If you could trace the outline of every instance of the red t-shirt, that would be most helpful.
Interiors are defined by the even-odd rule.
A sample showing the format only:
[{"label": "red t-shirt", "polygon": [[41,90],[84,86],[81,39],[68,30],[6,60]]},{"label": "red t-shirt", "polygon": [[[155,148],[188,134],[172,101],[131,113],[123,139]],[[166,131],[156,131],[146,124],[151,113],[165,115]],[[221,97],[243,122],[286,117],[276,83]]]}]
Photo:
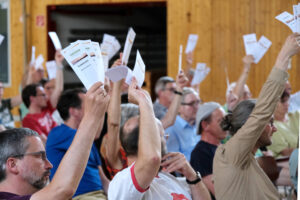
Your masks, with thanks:
[{"label": "red t-shirt", "polygon": [[31,114],[28,113],[24,118],[22,121],[23,128],[24,127],[29,128],[37,132],[41,135],[42,133],[48,136],[48,133],[57,125],[53,118],[52,119],[52,114],[55,110],[55,108],[53,108],[49,100],[47,103],[47,107],[43,108],[41,113]]}]

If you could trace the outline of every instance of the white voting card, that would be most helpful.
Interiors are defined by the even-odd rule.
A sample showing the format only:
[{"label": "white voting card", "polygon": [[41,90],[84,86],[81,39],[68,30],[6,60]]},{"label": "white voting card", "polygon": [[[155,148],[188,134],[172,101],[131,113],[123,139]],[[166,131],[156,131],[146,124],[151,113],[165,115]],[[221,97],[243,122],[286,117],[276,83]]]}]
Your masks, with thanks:
[{"label": "white voting card", "polygon": [[295,32],[300,33],[300,4],[296,5],[293,5],[294,17],[295,23],[296,21],[295,26]]},{"label": "white voting card", "polygon": [[1,45],[5,37],[4,36],[0,34],[0,45]]},{"label": "white voting card", "polygon": [[40,54],[35,61],[35,67],[36,71],[38,69],[43,69],[42,63],[43,65],[44,60],[43,56]]},{"label": "white voting card", "polygon": [[250,55],[253,50],[256,46],[257,41],[256,36],[256,34],[254,33],[250,34],[248,34],[243,36],[244,46],[245,47],[246,55]]},{"label": "white voting card", "polygon": [[51,39],[56,50],[62,49],[62,47],[59,39],[56,32],[48,32],[49,35]]},{"label": "white voting card", "polygon": [[197,85],[201,83],[206,77],[210,71],[210,68],[205,65],[207,64],[203,63],[197,63],[197,65],[194,76],[191,83],[192,87],[193,85]]},{"label": "white voting card", "polygon": [[108,77],[112,82],[116,82],[124,78],[126,78],[127,74],[129,70],[130,69],[126,66],[115,66],[117,67],[109,68],[105,73],[106,77]]},{"label": "white voting card", "polygon": [[106,49],[107,47],[107,52],[109,60],[120,50],[121,46],[117,39],[113,36],[108,34],[104,34],[102,44],[103,45],[104,45]]},{"label": "white voting card", "polygon": [[182,45],[180,45],[179,52],[179,59],[178,72],[179,74],[182,70]]},{"label": "white voting card", "polygon": [[[126,78],[129,80],[124,81],[129,85],[130,85],[132,76],[134,76],[136,79],[139,87],[142,87],[145,77],[145,68],[146,68],[142,58],[138,50],[137,49],[136,59],[134,69],[132,73],[133,74],[129,73],[128,74]],[[131,76],[131,77],[129,76],[130,74]]]},{"label": "white voting card", "polygon": [[284,12],[277,16],[275,18],[285,24],[294,32],[296,31],[296,20],[294,20],[294,16],[291,14],[285,11],[286,12]]},{"label": "white voting card", "polygon": [[48,75],[48,78],[49,80],[54,79],[56,78],[56,74],[57,66],[55,60],[50,61],[46,62],[46,66]]},{"label": "white voting card", "polygon": [[198,35],[194,34],[190,34],[188,38],[187,46],[186,47],[185,52],[186,54],[190,52],[194,51],[195,48],[197,43],[198,37]]},{"label": "white voting card", "polygon": [[256,48],[251,52],[251,56],[252,54],[254,58],[254,62],[257,64],[260,60],[265,54],[268,50],[272,43],[272,42],[265,37],[266,36],[261,36],[260,40],[256,43]]},{"label": "white voting card", "polygon": [[87,52],[85,47],[81,45],[81,43],[77,41],[64,49],[61,52],[64,57],[84,85],[87,90],[96,82],[100,80],[99,73],[97,72],[97,68],[94,65]]},{"label": "white voting card", "polygon": [[123,64],[127,65],[129,58],[129,57],[131,50],[136,34],[132,28],[130,28],[128,32],[124,48],[123,53],[122,60],[122,64]]},{"label": "white voting card", "polygon": [[35,61],[35,48],[36,50],[35,46],[32,46],[31,57],[31,62],[30,62],[32,65]]},{"label": "white voting card", "polygon": [[105,70],[106,70],[103,62],[103,58],[102,58],[100,46],[98,42],[91,42],[92,48],[95,54],[95,62],[97,67],[97,71],[98,71],[100,79],[98,80],[103,83],[104,83],[105,79]]}]

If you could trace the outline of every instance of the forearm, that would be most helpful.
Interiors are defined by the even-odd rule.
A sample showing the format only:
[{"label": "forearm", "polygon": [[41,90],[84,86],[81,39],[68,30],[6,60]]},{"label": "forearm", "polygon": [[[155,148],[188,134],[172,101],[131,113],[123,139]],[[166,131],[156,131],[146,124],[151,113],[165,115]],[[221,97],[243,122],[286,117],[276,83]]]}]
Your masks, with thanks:
[{"label": "forearm", "polygon": [[55,108],[57,104],[59,96],[60,96],[62,91],[63,91],[63,70],[62,66],[57,66],[55,82],[55,87],[53,92],[50,98],[51,103],[52,107],[54,107]]},{"label": "forearm", "polygon": [[250,64],[244,64],[244,68],[242,73],[239,78],[235,87],[233,90],[233,92],[239,99],[240,100],[242,98],[244,89],[244,86],[246,83],[250,69]]},{"label": "forearm", "polygon": [[194,185],[190,185],[190,187],[192,195],[192,199],[195,200],[209,200],[211,199],[210,194],[208,190],[202,181],[200,181],[200,182]]},{"label": "forearm", "polygon": [[161,121],[164,129],[168,128],[168,127],[173,125],[175,121],[181,101],[181,95],[178,95],[176,94],[171,104],[168,109],[167,113],[166,114]]},{"label": "forearm", "polygon": [[12,98],[11,99],[11,106],[14,107],[15,107],[21,104],[22,103],[22,99],[21,95],[17,95],[19,96],[16,96]]}]

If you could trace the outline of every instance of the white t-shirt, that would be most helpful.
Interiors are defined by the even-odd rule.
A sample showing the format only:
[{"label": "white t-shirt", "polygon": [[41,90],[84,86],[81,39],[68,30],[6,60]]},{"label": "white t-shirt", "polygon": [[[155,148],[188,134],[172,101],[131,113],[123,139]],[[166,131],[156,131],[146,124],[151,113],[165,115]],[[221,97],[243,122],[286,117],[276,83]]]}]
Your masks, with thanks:
[{"label": "white t-shirt", "polygon": [[167,173],[163,172],[159,172],[157,176],[153,180],[149,188],[145,190],[139,186],[136,180],[134,173],[134,164],[129,167],[123,170],[117,174],[109,184],[108,193],[108,199],[111,200],[142,200],[140,199],[147,200],[188,200],[192,199],[187,185],[180,182],[173,176]]}]

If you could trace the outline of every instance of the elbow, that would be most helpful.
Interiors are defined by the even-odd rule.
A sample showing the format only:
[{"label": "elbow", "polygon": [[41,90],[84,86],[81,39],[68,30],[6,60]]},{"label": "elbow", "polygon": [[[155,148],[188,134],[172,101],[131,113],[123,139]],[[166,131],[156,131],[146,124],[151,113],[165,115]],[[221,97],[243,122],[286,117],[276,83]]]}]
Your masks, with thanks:
[{"label": "elbow", "polygon": [[61,187],[56,187],[54,191],[55,191],[56,195],[55,196],[60,198],[58,199],[71,199],[75,193],[76,192],[76,188],[75,187],[67,186],[68,187],[64,186],[59,186]]}]

